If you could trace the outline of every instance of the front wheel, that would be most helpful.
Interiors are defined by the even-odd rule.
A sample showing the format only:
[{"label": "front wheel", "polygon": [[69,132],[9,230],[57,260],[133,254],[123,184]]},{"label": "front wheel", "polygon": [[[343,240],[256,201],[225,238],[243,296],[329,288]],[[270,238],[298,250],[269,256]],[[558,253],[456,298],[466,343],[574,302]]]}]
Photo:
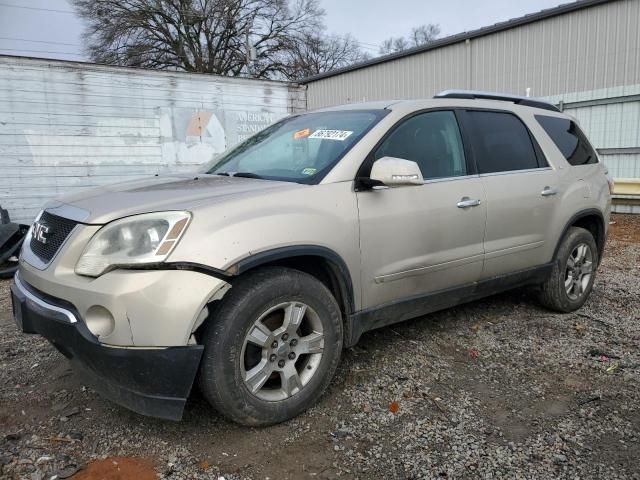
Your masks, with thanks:
[{"label": "front wheel", "polygon": [[200,388],[207,399],[220,413],[232,420],[245,425],[262,426],[278,423],[292,418],[314,404],[328,386],[340,360],[343,339],[341,314],[335,298],[321,282],[308,274],[292,269],[269,267],[257,271],[236,281],[210,319],[202,339],[205,349],[199,375]]},{"label": "front wheel", "polygon": [[551,275],[541,286],[539,299],[543,305],[553,310],[565,313],[575,311],[584,304],[591,292],[595,278],[596,270],[598,263],[598,250],[593,236],[588,230],[577,227],[571,227],[563,239],[557,253]]}]

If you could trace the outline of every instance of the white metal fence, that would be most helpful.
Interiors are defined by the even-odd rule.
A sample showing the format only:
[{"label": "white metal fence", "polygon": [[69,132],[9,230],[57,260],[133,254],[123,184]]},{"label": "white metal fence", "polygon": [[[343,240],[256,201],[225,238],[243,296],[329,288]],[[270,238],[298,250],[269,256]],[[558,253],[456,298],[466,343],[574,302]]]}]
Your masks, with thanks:
[{"label": "white metal fence", "polygon": [[173,73],[68,62],[0,56],[0,205],[8,209],[13,221],[30,221],[46,201],[59,195],[88,187],[170,171],[192,171],[227,148],[282,117],[305,108],[304,89],[287,83],[197,74]]}]

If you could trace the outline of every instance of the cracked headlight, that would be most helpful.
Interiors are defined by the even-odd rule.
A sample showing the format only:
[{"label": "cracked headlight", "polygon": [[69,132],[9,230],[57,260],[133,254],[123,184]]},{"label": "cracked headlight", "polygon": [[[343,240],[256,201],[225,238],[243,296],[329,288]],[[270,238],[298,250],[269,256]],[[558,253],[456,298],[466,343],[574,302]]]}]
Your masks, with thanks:
[{"label": "cracked headlight", "polygon": [[116,220],[104,226],[92,237],[76,265],[75,272],[80,275],[96,277],[118,267],[130,267],[140,265],[156,264],[164,261],[178,243],[190,220],[192,214],[182,211],[170,211],[136,215]]}]

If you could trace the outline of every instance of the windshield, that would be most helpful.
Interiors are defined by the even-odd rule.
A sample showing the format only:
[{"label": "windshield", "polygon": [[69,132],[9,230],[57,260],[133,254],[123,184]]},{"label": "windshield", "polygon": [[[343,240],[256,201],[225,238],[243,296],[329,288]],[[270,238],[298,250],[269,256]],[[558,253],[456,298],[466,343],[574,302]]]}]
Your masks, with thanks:
[{"label": "windshield", "polygon": [[319,112],[289,117],[261,131],[214,161],[206,167],[205,173],[212,174],[249,177],[305,183],[318,183],[354,144],[388,112],[384,110],[345,110],[343,111]]}]

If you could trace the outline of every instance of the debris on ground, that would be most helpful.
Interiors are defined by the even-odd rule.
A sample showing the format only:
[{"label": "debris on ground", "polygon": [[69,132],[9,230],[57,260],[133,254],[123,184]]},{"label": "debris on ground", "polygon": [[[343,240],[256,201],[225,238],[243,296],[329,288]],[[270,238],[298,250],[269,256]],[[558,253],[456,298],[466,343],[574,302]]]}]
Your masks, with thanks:
[{"label": "debris on ground", "polygon": [[[640,216],[615,215],[606,249],[590,300],[577,312],[562,315],[543,309],[522,289],[467,304],[387,328],[365,333],[356,348],[345,350],[336,377],[318,404],[292,421],[266,428],[246,428],[227,422],[195,391],[180,423],[143,417],[110,403],[85,387],[66,359],[41,337],[18,334],[12,319],[8,292],[10,281],[0,281],[0,477],[4,480],[46,480],[68,474],[84,480],[95,463],[110,468],[109,459],[121,457],[147,463],[131,478],[188,479],[214,480],[275,479],[428,479],[432,478],[533,479],[597,479],[636,480],[640,478],[640,285],[637,276],[640,259]],[[390,413],[392,402],[398,403],[396,414]]]},{"label": "debris on ground", "polygon": [[11,278],[17,269],[18,263],[18,258],[24,238],[28,230],[28,226],[11,222],[8,212],[0,206],[0,279]]}]

